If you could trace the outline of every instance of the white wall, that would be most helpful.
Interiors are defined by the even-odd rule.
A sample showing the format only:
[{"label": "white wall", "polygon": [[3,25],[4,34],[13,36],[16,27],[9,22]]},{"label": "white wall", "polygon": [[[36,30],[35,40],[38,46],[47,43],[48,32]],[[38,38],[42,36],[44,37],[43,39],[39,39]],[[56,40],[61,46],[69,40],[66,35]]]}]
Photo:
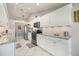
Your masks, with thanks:
[{"label": "white wall", "polygon": [[[73,21],[72,28],[72,38],[71,42],[72,50],[72,55],[75,56],[79,56],[79,22],[75,23]],[[75,10],[79,10],[79,3],[75,4],[73,4],[73,12]]]},{"label": "white wall", "polygon": [[79,56],[79,23],[75,23],[74,25],[73,23],[72,30],[72,41],[71,39],[72,43],[71,41],[72,47],[72,55],[77,56]]},{"label": "white wall", "polygon": [[15,48],[15,43],[10,43],[8,44],[0,45],[0,56],[14,56]]}]

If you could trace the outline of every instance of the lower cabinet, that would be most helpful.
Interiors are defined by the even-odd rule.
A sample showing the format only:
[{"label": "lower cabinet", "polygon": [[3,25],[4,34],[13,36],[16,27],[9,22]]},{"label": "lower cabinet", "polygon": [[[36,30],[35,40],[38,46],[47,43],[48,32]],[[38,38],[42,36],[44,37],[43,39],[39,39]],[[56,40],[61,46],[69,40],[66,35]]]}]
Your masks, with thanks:
[{"label": "lower cabinet", "polygon": [[45,48],[46,44],[45,46],[45,40],[44,42],[45,38],[44,40],[43,36],[39,35],[37,35],[37,42],[38,46],[39,46],[43,48]]},{"label": "lower cabinet", "polygon": [[55,38],[50,37],[42,35],[37,35],[37,42],[38,46],[39,46],[46,50],[53,55],[58,56],[66,56],[68,51],[66,50],[68,49],[67,46],[67,40]]},{"label": "lower cabinet", "polygon": [[45,48],[47,51],[53,55],[55,55],[55,43],[56,45],[55,39],[52,39],[54,38],[44,36],[45,38],[45,46],[46,44]]},{"label": "lower cabinet", "polygon": [[58,39],[56,42],[56,48],[55,46],[56,50],[55,54],[56,53],[55,55],[58,56],[65,56],[66,54],[66,44],[64,40]]}]

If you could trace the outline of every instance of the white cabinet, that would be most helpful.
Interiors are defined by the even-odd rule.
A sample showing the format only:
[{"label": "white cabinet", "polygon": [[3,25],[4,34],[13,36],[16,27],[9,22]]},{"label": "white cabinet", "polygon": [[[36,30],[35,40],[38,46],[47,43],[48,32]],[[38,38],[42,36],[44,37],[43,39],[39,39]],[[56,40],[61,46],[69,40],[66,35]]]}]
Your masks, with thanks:
[{"label": "white cabinet", "polygon": [[58,56],[65,56],[69,55],[68,46],[68,40],[56,38],[48,37],[50,36],[40,35],[38,33],[37,38],[37,42],[38,46],[39,46],[46,50],[53,55]]},{"label": "white cabinet", "polygon": [[43,17],[45,17],[44,20],[45,20],[44,23],[44,27],[48,27],[49,25],[49,14],[48,14]]},{"label": "white cabinet", "polygon": [[49,25],[49,14],[47,14],[45,15],[40,18],[40,27],[48,27]]},{"label": "white cabinet", "polygon": [[54,38],[49,37],[45,36],[45,42],[46,48],[45,49],[50,53],[53,55],[55,55],[55,51],[56,49],[55,48],[56,42]]},{"label": "white cabinet", "polygon": [[0,45],[0,56],[14,56],[15,54],[15,43],[14,42],[12,43]]},{"label": "white cabinet", "polygon": [[37,35],[37,42],[38,46],[39,46],[46,50],[53,55],[55,55],[55,45],[56,43],[54,38],[53,40],[53,38],[42,35]]},{"label": "white cabinet", "polygon": [[67,25],[71,25],[72,21],[71,23],[71,14],[72,8],[72,4],[68,4],[70,5],[67,5],[56,10],[41,17],[40,20],[41,20],[40,25],[42,27],[55,26],[60,26]]},{"label": "white cabinet", "polygon": [[55,54],[56,53],[55,55],[58,56],[65,56],[66,54],[66,41],[64,39],[60,40],[62,39],[58,39],[56,42],[56,48],[55,46],[56,50]]},{"label": "white cabinet", "polygon": [[41,41],[40,35],[38,35],[37,33],[37,43],[40,47]]},{"label": "white cabinet", "polygon": [[71,17],[72,5],[70,4],[65,6],[61,8],[60,8],[55,11],[56,13],[56,25],[61,25],[59,26],[66,25],[71,25]]},{"label": "white cabinet", "polygon": [[54,11],[55,12],[51,12],[49,15],[49,23],[50,25],[48,26],[55,26],[56,22],[56,12]]},{"label": "white cabinet", "polygon": [[43,36],[41,35],[37,35],[37,42],[38,46],[43,47],[41,48],[45,48],[46,44],[45,46],[45,40]]},{"label": "white cabinet", "polygon": [[40,27],[44,27],[44,20],[45,22],[44,18],[46,18],[42,16],[40,19]]},{"label": "white cabinet", "polygon": [[8,26],[8,22],[7,11],[6,13],[7,9],[6,11],[6,5],[2,3],[0,3],[0,25],[6,26],[7,24]]}]

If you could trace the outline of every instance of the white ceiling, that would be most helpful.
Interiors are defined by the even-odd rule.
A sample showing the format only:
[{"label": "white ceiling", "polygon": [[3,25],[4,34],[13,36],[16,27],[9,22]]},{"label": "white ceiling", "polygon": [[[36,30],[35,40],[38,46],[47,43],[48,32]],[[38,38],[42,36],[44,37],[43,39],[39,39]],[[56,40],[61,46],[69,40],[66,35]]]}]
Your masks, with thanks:
[{"label": "white ceiling", "polygon": [[12,3],[7,3],[7,7],[9,15],[10,18],[13,19],[24,19],[26,20],[31,16],[29,15],[34,14],[40,12],[44,12],[46,10],[50,9],[54,10],[67,4],[65,3],[39,3],[39,5],[38,5],[35,3],[18,3],[20,4]]}]

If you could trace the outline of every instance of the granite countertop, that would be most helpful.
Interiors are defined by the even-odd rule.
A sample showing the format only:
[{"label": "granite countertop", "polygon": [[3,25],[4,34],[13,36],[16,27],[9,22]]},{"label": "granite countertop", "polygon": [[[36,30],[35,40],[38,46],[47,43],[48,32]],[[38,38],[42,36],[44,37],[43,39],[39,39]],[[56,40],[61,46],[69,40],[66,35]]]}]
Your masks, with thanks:
[{"label": "granite countertop", "polygon": [[56,38],[68,40],[72,37],[70,36],[66,37],[62,37],[50,35],[44,34],[40,33],[42,34],[37,34],[39,35],[50,36],[48,37]]},{"label": "granite countertop", "polygon": [[0,45],[7,44],[15,41],[10,41],[8,37],[8,35],[2,35],[4,36],[0,37]]}]

